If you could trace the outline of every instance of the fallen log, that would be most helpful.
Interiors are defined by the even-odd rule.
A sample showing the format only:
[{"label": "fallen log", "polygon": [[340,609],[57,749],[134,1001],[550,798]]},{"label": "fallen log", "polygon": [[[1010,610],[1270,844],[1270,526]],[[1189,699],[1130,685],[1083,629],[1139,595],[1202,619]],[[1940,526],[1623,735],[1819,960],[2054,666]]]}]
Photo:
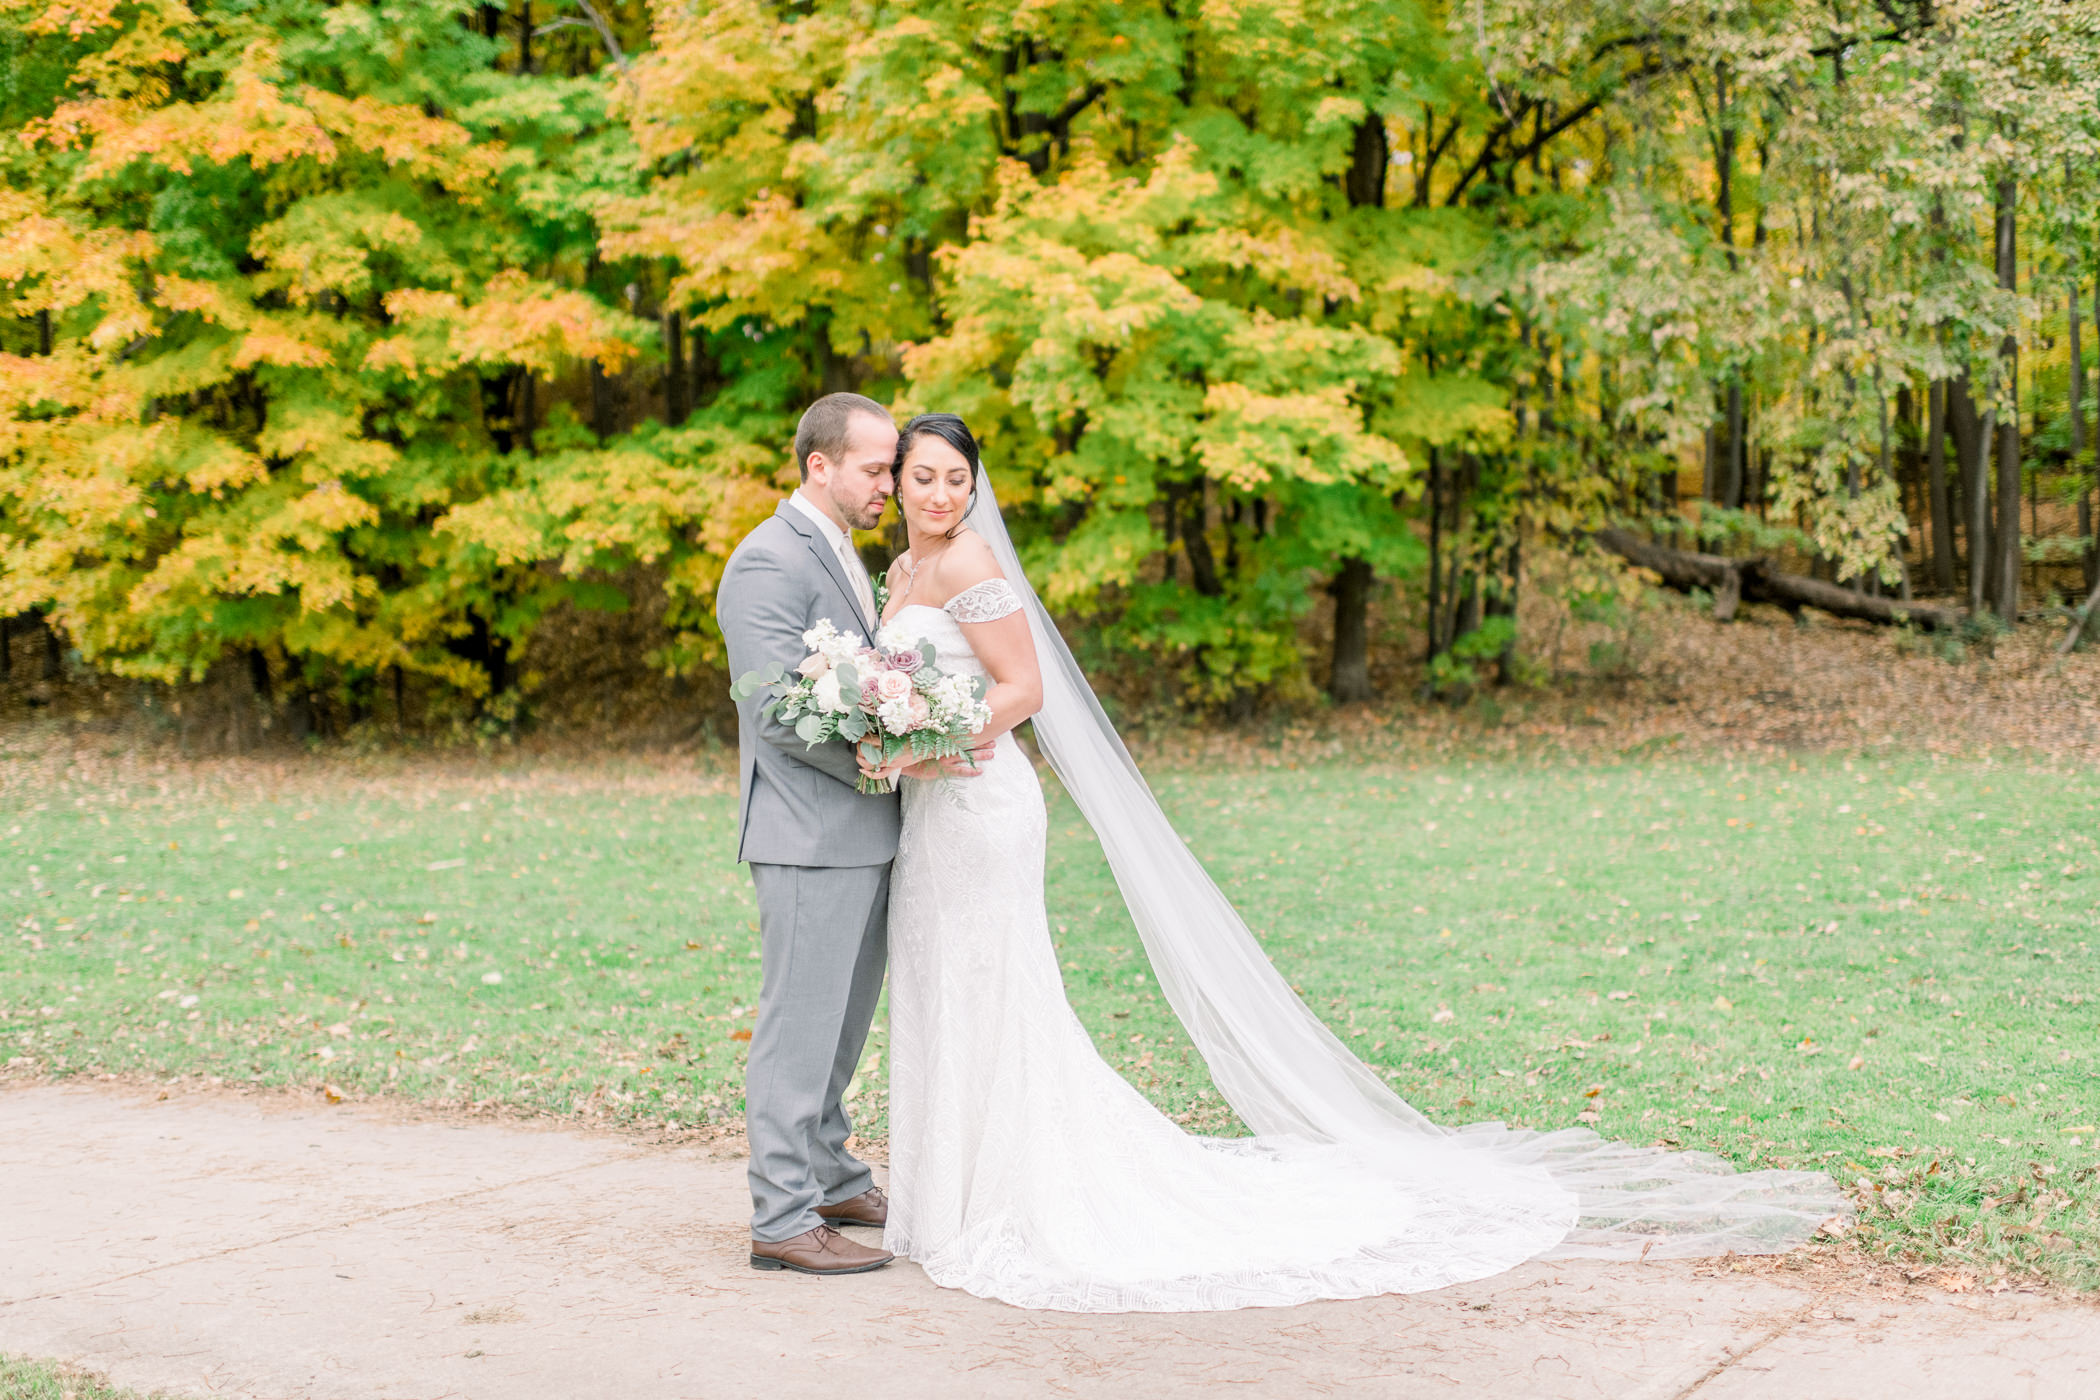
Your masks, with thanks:
[{"label": "fallen log", "polygon": [[1730,621],[1743,594],[1745,568],[1757,569],[1759,562],[1680,550],[1657,544],[1629,531],[1615,527],[1596,531],[1593,539],[1638,566],[1655,572],[1669,585],[1683,592],[1702,587],[1713,594],[1715,620]]},{"label": "fallen log", "polygon": [[1967,617],[1962,610],[1866,595],[1822,580],[1772,570],[1763,559],[1736,559],[1675,549],[1650,541],[1621,528],[1608,528],[1594,532],[1592,538],[1603,547],[1658,575],[1666,584],[1683,592],[1702,587],[1714,594],[1714,616],[1721,621],[1731,620],[1741,600],[1769,602],[1794,611],[1806,605],[1839,616],[1888,625],[1904,622],[1926,630],[1953,631],[1962,627]]},{"label": "fallen log", "polygon": [[2069,634],[2058,648],[2059,654],[2069,654],[2080,649],[2089,640],[2100,639],[2100,586],[2096,586],[2081,609],[2073,614],[2073,625]]}]

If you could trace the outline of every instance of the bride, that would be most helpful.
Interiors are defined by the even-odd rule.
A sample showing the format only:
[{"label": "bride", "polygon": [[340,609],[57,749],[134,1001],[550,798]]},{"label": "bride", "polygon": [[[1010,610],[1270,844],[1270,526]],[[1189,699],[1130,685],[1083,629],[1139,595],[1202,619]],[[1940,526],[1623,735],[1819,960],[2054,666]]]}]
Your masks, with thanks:
[{"label": "bride", "polygon": [[[1440,1129],[1401,1100],[1300,1002],[1166,820],[1022,573],[966,425],[955,415],[926,414],[904,427],[892,467],[910,548],[891,568],[883,645],[934,644],[939,668],[990,680],[981,774],[949,779],[931,767],[904,770],[902,835],[890,886],[890,1196],[884,1245],[919,1263],[936,1283],[1026,1307],[1092,1312],[1212,1310],[1424,1290],[1487,1276],[1540,1257],[1657,1257],[1787,1250],[1847,1207],[1828,1176],[1774,1171],[1737,1174],[1718,1158],[1612,1143],[1585,1129],[1531,1132],[1493,1123]],[[1044,906],[1045,806],[1035,772],[1011,731],[1031,717],[1042,752],[1100,838],[1165,994],[1251,1138],[1192,1137],[1162,1115],[1098,1055],[1064,995]]]}]

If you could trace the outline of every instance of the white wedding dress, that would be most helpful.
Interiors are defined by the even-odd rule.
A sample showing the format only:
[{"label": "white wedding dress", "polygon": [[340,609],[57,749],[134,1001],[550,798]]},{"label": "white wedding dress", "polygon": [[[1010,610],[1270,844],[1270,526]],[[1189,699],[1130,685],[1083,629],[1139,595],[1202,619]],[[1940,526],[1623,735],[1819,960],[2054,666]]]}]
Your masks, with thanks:
[{"label": "white wedding dress", "polygon": [[890,1204],[885,1246],[921,1265],[936,1283],[1026,1307],[1088,1312],[1213,1310],[1425,1290],[1498,1273],[1532,1258],[1669,1256],[1786,1250],[1847,1208],[1829,1177],[1805,1172],[1736,1173],[1715,1157],[1614,1144],[1583,1128],[1536,1133],[1488,1123],[1447,1131],[1412,1111],[1305,1010],[1159,812],[1024,580],[982,475],[973,521],[1016,583],[991,579],[939,608],[908,604],[883,629],[885,645],[933,642],[942,671],[984,675],[960,625],[1027,609],[1046,681],[1036,735],[1101,838],[1165,992],[1226,1097],[1257,1135],[1232,1139],[1191,1136],[1155,1109],[1100,1056],[1065,996],[1044,906],[1046,810],[1035,770],[1010,733],[976,777],[905,782],[890,907]]}]

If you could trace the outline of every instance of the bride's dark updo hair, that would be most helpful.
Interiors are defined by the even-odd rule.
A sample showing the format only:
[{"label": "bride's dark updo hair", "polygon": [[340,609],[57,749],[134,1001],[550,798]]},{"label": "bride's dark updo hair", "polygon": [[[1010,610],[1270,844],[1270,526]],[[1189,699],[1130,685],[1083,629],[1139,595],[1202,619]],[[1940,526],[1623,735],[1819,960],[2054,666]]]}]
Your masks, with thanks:
[{"label": "bride's dark updo hair", "polygon": [[961,517],[945,536],[952,539],[960,532],[974,503],[976,481],[981,462],[979,446],[962,417],[949,413],[925,413],[911,418],[901,431],[892,464],[893,486],[901,490],[901,472],[911,448],[923,436],[939,437],[964,457],[971,472],[970,496]]}]

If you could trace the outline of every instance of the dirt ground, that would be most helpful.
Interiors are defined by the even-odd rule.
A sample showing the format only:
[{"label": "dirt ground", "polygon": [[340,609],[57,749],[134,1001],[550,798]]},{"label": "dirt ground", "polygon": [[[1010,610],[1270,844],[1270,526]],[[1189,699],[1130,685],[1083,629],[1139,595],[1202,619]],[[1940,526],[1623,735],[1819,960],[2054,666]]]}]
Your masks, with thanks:
[{"label": "dirt ground", "polygon": [[1839,1267],[1786,1268],[1767,1261],[1531,1265],[1492,1280],[1428,1294],[1220,1314],[1086,1316],[1027,1312],[935,1287],[908,1261],[874,1274],[834,1280],[755,1272],[746,1265],[744,1165],[729,1141],[673,1143],[286,1094],[235,1094],[78,1083],[0,1087],[0,1350],[75,1362],[138,1389],[261,1400],[683,1400],[687,1397],[1168,1396],[1203,1394],[1653,1398],[2078,1397],[2100,1392],[2100,1308],[2020,1293],[1960,1292]]}]

